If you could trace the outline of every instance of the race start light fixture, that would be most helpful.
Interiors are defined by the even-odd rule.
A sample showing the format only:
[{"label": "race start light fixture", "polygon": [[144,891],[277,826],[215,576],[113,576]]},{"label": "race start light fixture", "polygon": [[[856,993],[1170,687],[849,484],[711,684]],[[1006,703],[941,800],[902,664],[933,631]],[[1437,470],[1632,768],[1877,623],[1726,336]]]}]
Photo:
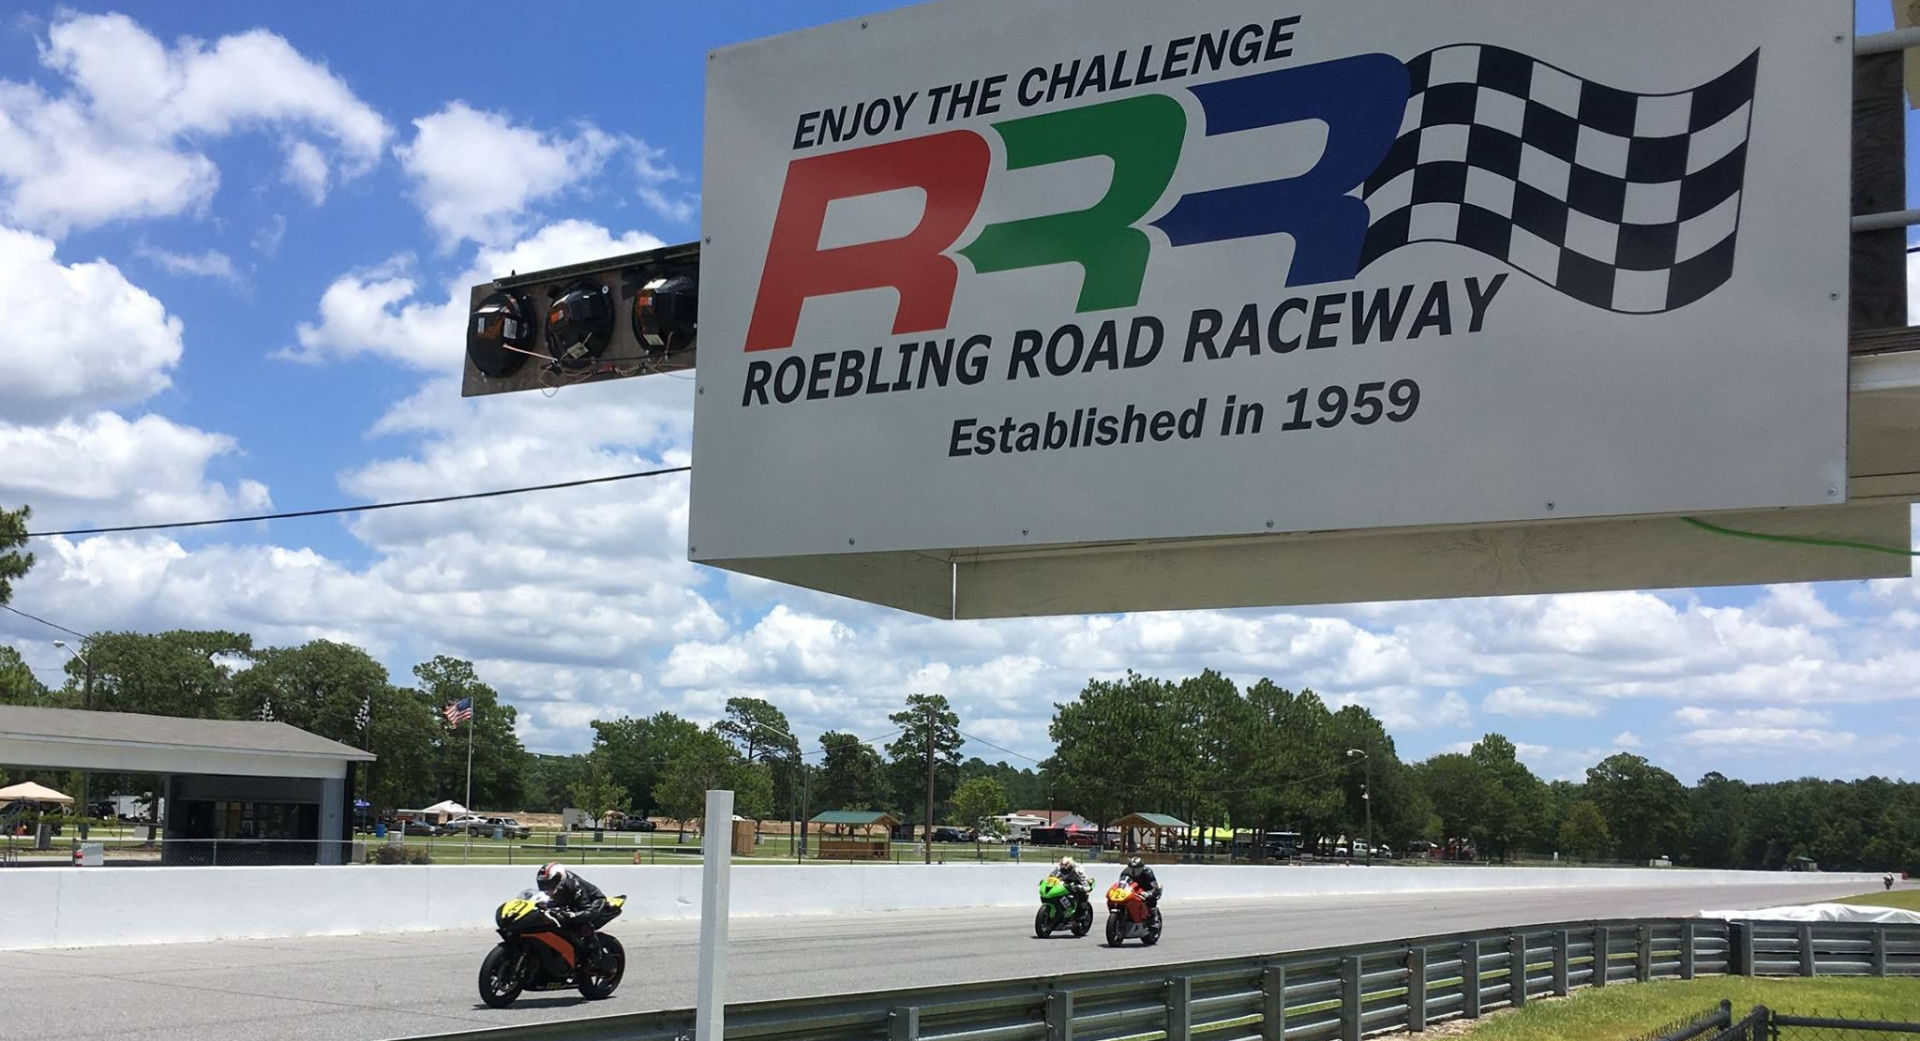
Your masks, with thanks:
[{"label": "race start light fixture", "polygon": [[471,288],[462,397],[538,389],[549,390],[580,383],[692,369],[697,355],[699,244],[684,244],[535,272],[517,272]]}]

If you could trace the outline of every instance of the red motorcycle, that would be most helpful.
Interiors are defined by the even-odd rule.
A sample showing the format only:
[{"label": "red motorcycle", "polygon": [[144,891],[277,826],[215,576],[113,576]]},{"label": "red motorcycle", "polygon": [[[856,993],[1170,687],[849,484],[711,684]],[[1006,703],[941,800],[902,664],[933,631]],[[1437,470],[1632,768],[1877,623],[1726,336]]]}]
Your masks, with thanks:
[{"label": "red motorcycle", "polygon": [[1139,939],[1145,947],[1154,945],[1160,937],[1162,928],[1162,917],[1159,909],[1149,904],[1144,889],[1130,881],[1122,881],[1114,884],[1107,892],[1109,915],[1106,926],[1107,945],[1117,947],[1129,939]]}]

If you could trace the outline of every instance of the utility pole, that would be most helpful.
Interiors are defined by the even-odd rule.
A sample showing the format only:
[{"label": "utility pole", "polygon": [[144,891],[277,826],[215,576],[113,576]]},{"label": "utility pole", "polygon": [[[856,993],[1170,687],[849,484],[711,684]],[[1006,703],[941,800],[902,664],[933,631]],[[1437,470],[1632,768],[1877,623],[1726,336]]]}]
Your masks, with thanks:
[{"label": "utility pole", "polygon": [[1374,856],[1374,833],[1371,809],[1371,755],[1367,754],[1365,758],[1365,771],[1363,785],[1363,802],[1365,810],[1368,850],[1366,860],[1369,867]]},{"label": "utility pole", "polygon": [[930,701],[927,707],[927,769],[924,862],[929,865],[933,862],[931,856],[934,804],[934,707]]},{"label": "utility pole", "polygon": [[[1348,749],[1346,754],[1349,758],[1358,757],[1363,759],[1364,768],[1362,797],[1365,814],[1365,820],[1367,851],[1365,863],[1370,866],[1373,855],[1373,829],[1371,807],[1371,750]],[[1369,738],[1368,745],[1373,744]]]},{"label": "utility pole", "polygon": [[[54,640],[54,646],[64,650],[80,661],[84,669],[83,694],[83,708],[88,711],[93,710],[94,667],[84,652],[85,643],[83,638],[83,650],[77,651],[67,645],[64,640]],[[78,788],[78,810],[80,817],[84,820],[88,814],[89,806],[90,773],[80,770]]]}]

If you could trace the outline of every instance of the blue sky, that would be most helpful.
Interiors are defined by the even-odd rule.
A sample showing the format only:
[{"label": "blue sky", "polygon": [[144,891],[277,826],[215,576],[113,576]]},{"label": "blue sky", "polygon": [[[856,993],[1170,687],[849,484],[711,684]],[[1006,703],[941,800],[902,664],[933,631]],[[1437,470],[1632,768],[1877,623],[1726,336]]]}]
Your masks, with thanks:
[{"label": "blue sky", "polygon": [[[529,16],[523,4],[310,6],[219,3],[27,7],[0,25],[0,310],[14,334],[0,343],[12,385],[0,388],[0,504],[32,503],[37,528],[181,519],[483,489],[686,461],[692,384],[660,378],[475,402],[457,399],[463,288],[480,277],[697,237],[704,57],[709,48],[867,12],[871,5],[812,1],[675,8],[608,4]],[[1423,757],[1499,729],[1547,776],[1569,776],[1618,747],[1645,753],[1690,781],[1709,768],[1757,780],[1805,772],[1913,774],[1910,734],[1920,722],[1920,582],[1871,583],[981,623],[938,623],[687,565],[684,479],[509,501],[159,535],[46,540],[14,604],[78,629],[232,627],[276,644],[326,636],[369,646],[399,677],[434,652],[468,656],[523,709],[523,736],[536,750],[580,750],[592,718],[666,708],[707,719],[739,692],[772,698],[807,736],[831,727],[875,734],[910,689],[947,692],[970,733],[1041,756],[1052,703],[1125,668],[1177,677],[1210,666],[1371,706],[1389,721],[1405,756]],[[47,632],[9,614],[0,633],[51,680],[61,664]],[[1861,4],[1863,31],[1891,25],[1886,4]]]}]

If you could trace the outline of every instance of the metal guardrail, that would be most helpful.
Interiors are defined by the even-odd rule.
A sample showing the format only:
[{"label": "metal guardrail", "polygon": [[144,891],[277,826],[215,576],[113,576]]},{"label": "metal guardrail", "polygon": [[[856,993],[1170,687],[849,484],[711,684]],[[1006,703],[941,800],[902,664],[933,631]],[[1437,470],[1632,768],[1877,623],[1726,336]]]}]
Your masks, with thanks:
[{"label": "metal guardrail", "polygon": [[[1920,975],[1920,926],[1842,923],[1748,923],[1694,918],[1584,921],[1484,930],[1274,955],[895,991],[729,1005],[725,1012],[726,1041],[1163,1041],[1352,1041],[1484,1013],[1589,986],[1713,975]],[[694,1010],[673,1010],[434,1035],[449,1041],[682,1041],[693,1036]]]}]

